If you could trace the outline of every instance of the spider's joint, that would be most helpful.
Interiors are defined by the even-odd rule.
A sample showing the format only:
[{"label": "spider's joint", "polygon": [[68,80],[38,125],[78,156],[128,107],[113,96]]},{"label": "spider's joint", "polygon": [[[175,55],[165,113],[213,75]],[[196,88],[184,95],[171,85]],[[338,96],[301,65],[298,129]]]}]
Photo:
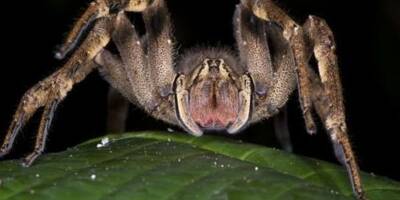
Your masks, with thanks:
[{"label": "spider's joint", "polygon": [[126,11],[139,12],[141,12],[145,10],[154,0],[128,0],[128,2],[125,8]]},{"label": "spider's joint", "polygon": [[266,5],[265,5],[264,1],[256,1],[252,7],[253,12],[257,17],[266,21],[270,21],[270,20],[268,13],[266,8],[265,10]]},{"label": "spider's joint", "polygon": [[59,80],[60,85],[58,93],[58,98],[61,99],[65,98],[65,97],[67,94],[72,88],[74,83],[73,80],[69,79],[65,80]]},{"label": "spider's joint", "polygon": [[108,15],[110,10],[109,11],[109,6],[107,6],[107,3],[103,0],[97,0],[95,1],[90,3],[90,6],[98,9],[97,16],[99,17]]}]

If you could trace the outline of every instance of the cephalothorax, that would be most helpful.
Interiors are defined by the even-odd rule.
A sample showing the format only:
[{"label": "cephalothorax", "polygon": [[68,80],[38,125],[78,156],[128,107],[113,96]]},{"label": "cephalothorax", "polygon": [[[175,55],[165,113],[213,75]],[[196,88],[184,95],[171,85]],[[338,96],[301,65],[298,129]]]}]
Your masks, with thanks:
[{"label": "cephalothorax", "polygon": [[[338,159],[346,168],[352,184],[354,192],[358,199],[365,199],[361,183],[358,167],[347,136],[343,101],[333,35],[325,21],[315,16],[310,16],[304,25],[300,26],[270,0],[242,0],[235,10],[234,23],[238,54],[222,48],[200,48],[189,51],[176,60],[170,17],[164,0],[97,0],[92,2],[87,10],[77,22],[56,57],[60,59],[64,58],[69,52],[73,52],[64,66],[26,92],[20,103],[0,151],[0,156],[7,154],[10,150],[17,134],[21,128],[39,108],[44,107],[34,151],[24,159],[23,164],[28,167],[43,152],[49,125],[56,107],[76,83],[80,82],[94,69],[98,69],[112,87],[132,103],[143,109],[153,117],[181,127],[191,134],[199,136],[208,130],[222,130],[234,135],[248,125],[273,116],[281,110],[297,86],[306,126],[309,133],[313,134],[317,131],[310,111],[314,109],[321,119],[332,141]],[[142,12],[146,32],[145,36],[139,36],[124,12]],[[318,72],[314,71],[307,62],[314,56],[318,63]],[[113,54],[105,48],[112,41],[118,49],[118,55]],[[88,27],[92,27],[81,44],[78,41]],[[123,112],[118,112],[114,119],[124,119]]]}]

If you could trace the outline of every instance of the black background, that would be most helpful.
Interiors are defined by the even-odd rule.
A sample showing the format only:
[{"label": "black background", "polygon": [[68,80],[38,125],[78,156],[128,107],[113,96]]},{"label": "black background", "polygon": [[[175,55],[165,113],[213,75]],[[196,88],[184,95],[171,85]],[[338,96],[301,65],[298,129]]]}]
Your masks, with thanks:
[{"label": "black background", "polygon": [[[281,0],[277,3],[300,23],[304,22],[308,14],[314,14],[326,19],[336,36],[344,91],[347,118],[350,136],[362,169],[366,171],[400,180],[399,147],[400,102],[399,79],[400,69],[398,48],[400,44],[400,2],[395,0],[357,1],[333,0],[324,1],[316,0],[305,0],[299,1]],[[0,114],[0,136],[4,135],[20,98],[26,90],[61,66],[63,62],[53,59],[53,52],[63,39],[75,20],[87,6],[88,0],[42,0],[38,1],[6,1],[2,3],[1,21],[1,41]],[[105,134],[107,83],[95,72],[75,88],[59,107],[50,134],[46,152],[60,151],[91,138],[97,137]],[[186,1],[167,0],[173,17],[180,50],[197,45],[233,45],[232,16],[237,1],[217,0]],[[328,138],[322,128],[317,136],[306,135],[296,94],[289,101],[289,120],[294,146],[295,153],[326,160],[336,162]],[[267,121],[250,128],[236,137],[252,142],[270,146],[278,146],[271,130],[271,123]],[[32,147],[39,117],[35,116],[19,136],[13,154],[7,158],[15,158],[26,154]],[[138,109],[132,108],[129,124],[129,130],[165,130],[169,126],[154,120],[143,113]]]}]

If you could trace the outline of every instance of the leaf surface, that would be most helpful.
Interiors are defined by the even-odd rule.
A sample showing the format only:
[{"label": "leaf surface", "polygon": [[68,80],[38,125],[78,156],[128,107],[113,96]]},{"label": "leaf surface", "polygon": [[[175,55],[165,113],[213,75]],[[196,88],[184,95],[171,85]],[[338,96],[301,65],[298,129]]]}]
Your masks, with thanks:
[{"label": "leaf surface", "polygon": [[[159,200],[176,199],[193,199],[204,200],[213,199],[252,200],[265,199],[278,200],[301,199],[348,200],[353,199],[351,188],[345,171],[341,166],[300,156],[269,148],[211,136],[205,136],[197,138],[187,135],[175,133],[141,132],[107,136],[110,142],[103,147],[98,147],[102,138],[94,139],[60,153],[48,154],[43,156],[30,168],[21,167],[19,161],[6,161],[0,162],[0,200],[18,200],[22,199],[37,200],[55,199],[60,200],[83,199],[93,200],[120,199],[134,200],[155,199]],[[383,199],[388,200],[400,199],[400,184],[392,180],[363,173],[364,186],[368,197],[373,200]]]}]

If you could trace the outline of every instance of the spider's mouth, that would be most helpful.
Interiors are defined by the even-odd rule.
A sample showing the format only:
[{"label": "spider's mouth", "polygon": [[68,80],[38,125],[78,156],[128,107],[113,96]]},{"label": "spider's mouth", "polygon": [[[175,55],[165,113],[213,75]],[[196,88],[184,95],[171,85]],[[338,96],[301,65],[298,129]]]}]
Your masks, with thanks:
[{"label": "spider's mouth", "polygon": [[227,82],[217,82],[209,80],[205,80],[193,85],[190,91],[189,102],[189,112],[194,121],[201,129],[206,130],[223,130],[227,129],[236,121],[238,114],[239,108],[238,91],[236,87],[231,84]]},{"label": "spider's mouth", "polygon": [[176,79],[176,101],[177,115],[182,125],[186,130],[194,135],[198,136],[202,135],[204,131],[226,131],[231,134],[239,132],[247,123],[250,117],[251,103],[251,90],[252,90],[250,77],[246,75],[239,77],[239,85],[229,81],[223,80],[218,81],[210,79],[202,80],[195,83],[188,89],[184,88],[186,77],[183,75]]}]

